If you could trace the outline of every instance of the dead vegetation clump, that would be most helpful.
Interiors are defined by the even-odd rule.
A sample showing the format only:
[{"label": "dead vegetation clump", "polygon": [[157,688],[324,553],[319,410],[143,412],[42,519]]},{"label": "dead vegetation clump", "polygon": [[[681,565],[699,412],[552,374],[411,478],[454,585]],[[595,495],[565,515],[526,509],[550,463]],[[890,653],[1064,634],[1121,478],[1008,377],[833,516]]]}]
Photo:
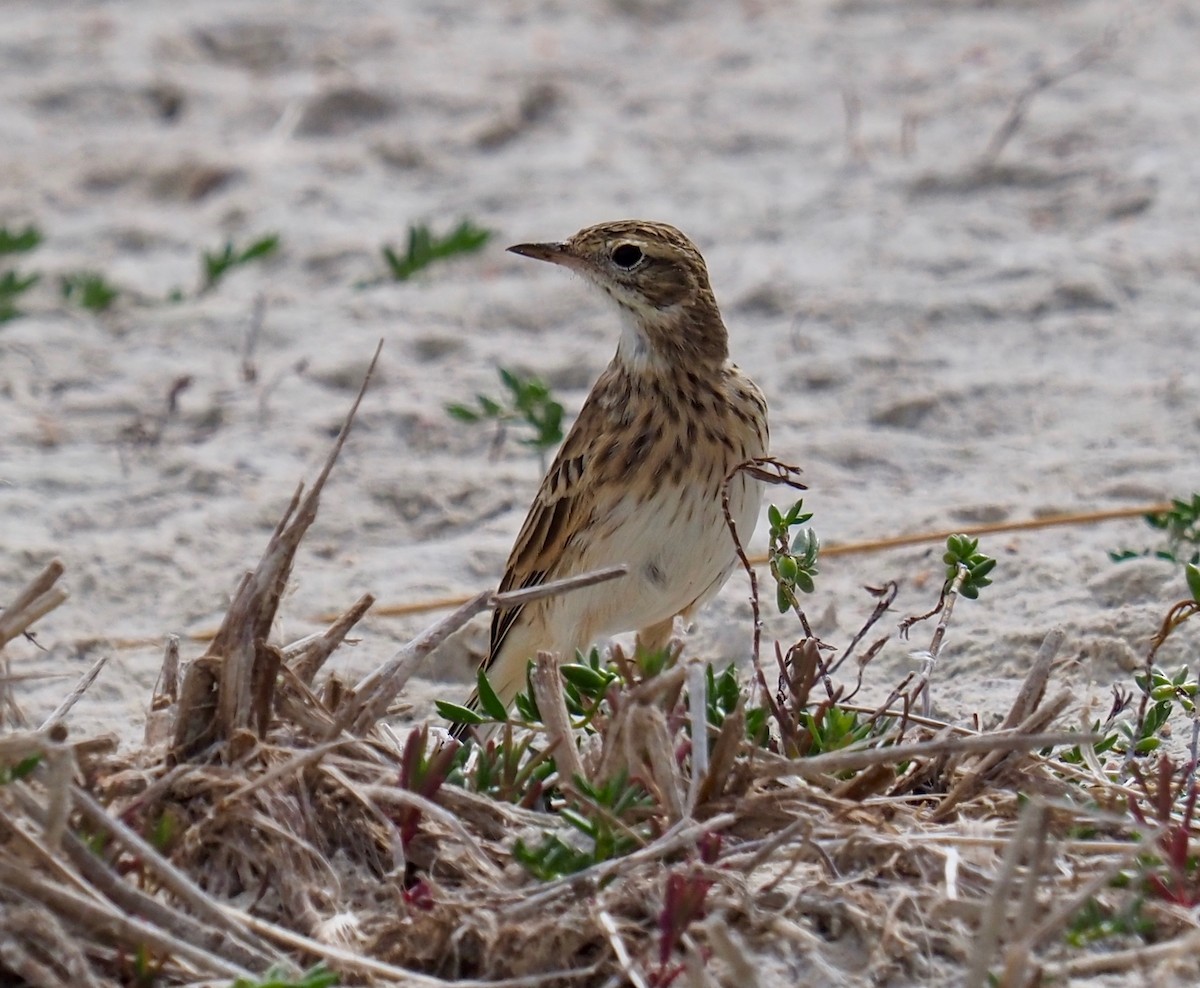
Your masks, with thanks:
[{"label": "dead vegetation clump", "polygon": [[[0,665],[0,706],[11,728],[0,736],[0,973],[32,986],[208,984],[278,972],[282,984],[322,984],[321,964],[346,984],[668,985],[881,984],[1029,985],[1087,979],[1101,972],[1195,970],[1200,887],[1189,851],[1196,787],[1166,760],[1122,778],[1103,758],[1106,734],[1063,730],[1072,692],[1048,689],[1062,633],[1049,634],[1007,716],[993,728],[952,726],[922,712],[949,606],[922,667],[879,706],[855,705],[857,689],[836,674],[891,602],[884,587],[874,619],[837,662],[811,633],[774,655],[771,685],[761,662],[750,681],[680,654],[598,657],[564,666],[540,655],[513,721],[503,721],[481,684],[481,739],[470,747],[424,729],[396,734],[386,717],[421,660],[457,626],[514,595],[478,594],[356,685],[319,674],[372,600],[360,599],[324,633],[281,647],[269,635],[294,557],[353,417],[353,411],[317,482],[294,496],[255,571],[243,578],[217,638],[179,674],[178,643],[169,643],[142,747],[119,754],[109,739],[71,739],[63,721],[85,682],[37,729],[20,723],[11,670]],[[0,648],[63,599],[54,565],[0,615]],[[521,594],[554,593],[620,574],[617,570]],[[856,681],[882,643],[862,648]]]}]

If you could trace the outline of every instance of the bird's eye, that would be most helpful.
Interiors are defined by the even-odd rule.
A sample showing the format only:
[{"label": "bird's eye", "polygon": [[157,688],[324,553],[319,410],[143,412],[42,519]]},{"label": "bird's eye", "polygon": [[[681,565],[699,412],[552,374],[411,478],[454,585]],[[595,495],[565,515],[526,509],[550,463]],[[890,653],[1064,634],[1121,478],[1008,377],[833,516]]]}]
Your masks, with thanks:
[{"label": "bird's eye", "polygon": [[611,257],[614,264],[629,271],[642,261],[644,255],[641,249],[633,244],[626,243],[618,245],[612,252]]}]

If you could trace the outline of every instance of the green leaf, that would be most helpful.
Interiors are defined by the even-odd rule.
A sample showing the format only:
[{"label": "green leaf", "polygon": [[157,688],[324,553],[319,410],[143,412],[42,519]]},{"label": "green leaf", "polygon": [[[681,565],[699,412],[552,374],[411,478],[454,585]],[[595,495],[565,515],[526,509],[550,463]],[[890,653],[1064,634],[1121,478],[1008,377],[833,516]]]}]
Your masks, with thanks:
[{"label": "green leaf", "polygon": [[35,754],[29,756],[10,767],[0,766],[0,785],[20,780],[28,776],[34,771],[41,761],[41,754]]},{"label": "green leaf", "polygon": [[446,237],[436,237],[424,224],[409,227],[407,249],[404,257],[400,257],[390,246],[384,246],[382,250],[392,278],[398,281],[408,280],[421,270],[436,262],[461,254],[470,253],[481,249],[491,236],[491,231],[476,227],[470,221],[464,220]]},{"label": "green leaf", "polygon": [[785,554],[778,557],[776,563],[779,573],[781,579],[788,584],[794,584],[799,573],[799,567],[794,557]]},{"label": "green leaf", "polygon": [[235,261],[239,264],[243,264],[258,258],[265,257],[275,252],[281,240],[278,234],[270,234],[261,238],[242,251]]},{"label": "green leaf", "polygon": [[471,725],[478,725],[486,723],[487,719],[475,710],[464,706],[446,701],[436,700],[435,707],[440,716],[453,723],[461,723]]},{"label": "green leaf", "polygon": [[495,720],[504,721],[507,717],[507,710],[505,705],[493,688],[482,667],[477,671],[477,693],[479,704],[483,711]]},{"label": "green leaf", "polygon": [[777,597],[776,599],[777,607],[780,613],[787,613],[791,607],[791,600],[788,594],[786,586],[782,583],[777,585]]},{"label": "green leaf", "polygon": [[481,417],[478,413],[466,406],[461,404],[448,404],[445,407],[448,414],[457,420],[469,423],[475,423],[479,421]]},{"label": "green leaf", "polygon": [[16,253],[25,253],[33,250],[41,243],[43,238],[41,232],[35,227],[30,225],[19,231],[10,231],[8,227],[0,227],[0,255]]},{"label": "green leaf", "polygon": [[82,271],[65,275],[60,280],[60,288],[63,299],[74,301],[82,307],[91,311],[103,311],[109,308],[119,295],[119,291],[108,283],[103,276],[93,272]]},{"label": "green leaf", "polygon": [[1195,601],[1200,603],[1200,566],[1190,563],[1185,566],[1185,573],[1187,585]]},{"label": "green leaf", "polygon": [[560,666],[560,671],[564,680],[587,694],[595,694],[607,689],[608,685],[617,677],[613,674],[599,672],[587,665],[573,664],[564,664]]}]

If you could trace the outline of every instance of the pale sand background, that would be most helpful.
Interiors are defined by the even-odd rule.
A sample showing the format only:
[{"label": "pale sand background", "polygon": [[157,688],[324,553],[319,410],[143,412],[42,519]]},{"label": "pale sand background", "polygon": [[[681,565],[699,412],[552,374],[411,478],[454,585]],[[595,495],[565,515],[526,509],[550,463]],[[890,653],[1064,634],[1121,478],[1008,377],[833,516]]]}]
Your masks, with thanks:
[{"label": "pale sand background", "polygon": [[[1133,505],[1200,486],[1200,144],[1200,14],[1192,3],[668,2],[154,3],[41,2],[0,7],[0,222],[41,226],[48,242],[21,266],[46,272],[27,317],[0,327],[0,600],[57,554],[66,563],[72,600],[39,626],[44,653],[21,641],[11,648],[17,670],[67,674],[20,692],[31,719],[41,718],[97,654],[114,660],[78,710],[74,729],[138,736],[161,648],[115,649],[105,640],[212,629],[241,570],[253,564],[297,481],[314,476],[378,337],[387,338],[380,372],[299,562],[280,637],[313,631],[311,618],[369,591],[394,604],[493,585],[540,475],[536,459],[514,443],[489,459],[491,436],[448,420],[443,403],[496,389],[496,363],[542,374],[574,411],[615,347],[616,318],[582,281],[502,252],[508,242],[560,238],[598,220],[646,216],[680,225],[705,251],[740,361],[770,396],[775,454],[804,467],[820,534],[835,542],[1053,511]],[[1140,522],[987,539],[999,585],[956,613],[935,698],[952,717],[998,708],[1049,626],[1068,629],[1063,677],[1100,696],[1133,665],[1182,580],[1158,563],[1111,565],[1104,550],[1148,541]],[[827,561],[811,611],[822,634],[841,644],[870,605],[857,587],[893,577],[903,582],[895,618],[932,603],[941,570],[934,548]],[[443,229],[466,216],[497,231],[487,250],[405,284],[355,288],[380,270],[378,248],[421,220]],[[1038,97],[989,182],[970,181],[969,170],[1024,85],[1104,35],[1117,31],[1112,54]],[[233,274],[213,295],[175,305],[149,304],[176,286],[195,288],[200,249],[273,231],[283,238],[277,260]],[[699,623],[697,644],[740,659],[750,649],[746,581],[738,575]],[[58,272],[94,267],[128,293],[102,318],[61,308],[53,288]],[[334,667],[356,674],[377,662],[428,620],[369,619]],[[483,621],[438,659],[436,693],[460,697]],[[179,375],[193,378],[157,444],[139,443]],[[910,667],[909,645],[893,641],[872,676],[884,690]],[[256,297],[266,302],[253,384],[240,375]]]}]

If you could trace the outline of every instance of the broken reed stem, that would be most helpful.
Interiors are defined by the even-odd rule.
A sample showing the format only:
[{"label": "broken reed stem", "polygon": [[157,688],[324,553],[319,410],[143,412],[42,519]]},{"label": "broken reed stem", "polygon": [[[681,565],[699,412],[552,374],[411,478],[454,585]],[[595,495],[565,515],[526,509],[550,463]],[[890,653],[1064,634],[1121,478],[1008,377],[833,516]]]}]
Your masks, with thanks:
[{"label": "broken reed stem", "polygon": [[74,922],[84,926],[105,942],[118,941],[133,950],[139,947],[149,947],[168,957],[177,957],[195,965],[198,970],[229,978],[251,978],[252,972],[228,961],[219,955],[199,948],[142,919],[126,915],[108,903],[66,888],[48,884],[40,874],[11,866],[7,861],[0,859],[0,884],[21,892],[32,900],[43,903],[54,915],[71,917]]},{"label": "broken reed stem", "polygon": [[555,653],[540,651],[537,655],[532,674],[532,682],[535,697],[561,777],[568,781],[577,779],[588,780],[575,740],[566,706],[563,683]]},{"label": "broken reed stem", "polygon": [[110,656],[102,656],[88,669],[68,695],[42,723],[40,730],[46,731],[62,721],[95,680],[99,673],[108,662]]},{"label": "broken reed stem", "polygon": [[21,634],[40,618],[66,600],[69,594],[63,589],[54,587],[65,571],[61,560],[53,559],[0,613],[0,650],[9,641]]},{"label": "broken reed stem", "polygon": [[627,571],[626,566],[614,566],[547,583],[540,586],[505,593],[481,592],[468,599],[452,613],[425,630],[416,638],[402,646],[388,661],[360,680],[343,704],[328,737],[333,737],[345,730],[361,736],[384,715],[391,703],[436,647],[483,610],[516,606],[535,600],[598,584],[624,575]]},{"label": "broken reed stem", "polygon": [[690,818],[694,813],[703,784],[709,775],[709,757],[707,712],[708,702],[706,669],[700,662],[692,661],[687,664],[686,673],[691,731],[691,768],[687,796],[687,814]]},{"label": "broken reed stem", "polygon": [[1024,855],[1025,846],[1032,841],[1043,824],[1044,809],[1038,801],[1031,801],[1022,808],[1016,831],[1008,841],[992,891],[985,904],[976,934],[971,964],[963,988],[985,988],[988,982],[990,966],[999,946],[1007,919],[1011,888],[1016,878],[1017,869]]},{"label": "broken reed stem", "polygon": [[910,694],[910,702],[920,697],[923,717],[931,716],[931,679],[957,598],[962,585],[969,573],[967,567],[960,562],[956,567],[955,575],[944,595],[938,622],[928,650],[925,654],[916,687]]},{"label": "broken reed stem", "polygon": [[993,734],[937,739],[879,748],[849,748],[794,760],[761,752],[756,755],[766,763],[759,768],[760,776],[774,778],[792,776],[806,778],[913,759],[931,755],[1001,751],[1030,751],[1046,747],[1092,743],[1103,739],[1097,734],[1058,732],[1023,734],[1015,732],[998,732]]}]

